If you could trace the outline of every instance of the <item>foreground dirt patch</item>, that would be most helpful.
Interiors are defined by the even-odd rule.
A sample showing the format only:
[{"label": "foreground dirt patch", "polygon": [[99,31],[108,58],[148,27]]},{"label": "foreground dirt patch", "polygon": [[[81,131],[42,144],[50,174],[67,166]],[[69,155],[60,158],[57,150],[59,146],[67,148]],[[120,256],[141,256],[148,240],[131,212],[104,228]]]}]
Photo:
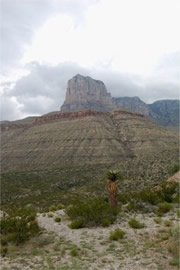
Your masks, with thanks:
[{"label": "foreground dirt patch", "polygon": [[[12,246],[9,253],[6,258],[1,258],[1,270],[13,270],[17,269],[22,270],[36,269],[45,270],[47,269],[66,270],[70,269],[79,270],[87,269],[92,270],[100,269],[109,270],[116,270],[120,269],[125,270],[166,270],[177,269],[173,266],[169,265],[171,258],[168,248],[169,226],[174,227],[178,224],[178,219],[175,210],[162,218],[160,223],[154,222],[155,214],[133,214],[136,219],[145,223],[145,227],[139,230],[132,229],[127,223],[132,216],[132,214],[122,213],[118,216],[116,223],[109,227],[105,228],[101,227],[95,228],[84,228],[76,230],[72,230],[67,226],[70,222],[63,209],[52,213],[39,214],[37,219],[39,224],[43,230],[41,234],[24,245],[19,247]],[[109,238],[110,232],[119,227],[126,232],[125,238],[118,241],[111,241]],[[55,217],[61,217],[60,223],[55,221]]]}]

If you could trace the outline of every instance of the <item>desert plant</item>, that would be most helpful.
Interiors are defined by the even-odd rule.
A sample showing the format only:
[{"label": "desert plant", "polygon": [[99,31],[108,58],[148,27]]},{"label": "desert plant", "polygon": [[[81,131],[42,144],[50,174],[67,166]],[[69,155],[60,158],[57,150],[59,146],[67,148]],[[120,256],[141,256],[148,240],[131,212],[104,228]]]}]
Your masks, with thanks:
[{"label": "desert plant", "polygon": [[172,255],[173,258],[172,259],[169,263],[172,265],[174,265],[178,267],[179,270],[180,264],[180,257],[179,259],[180,249],[179,241],[180,237],[180,231],[179,226],[175,227],[170,230],[170,235],[171,237],[168,243],[168,250]]},{"label": "desert plant", "polygon": [[72,229],[79,229],[85,227],[85,223],[83,219],[82,218],[78,218],[80,219],[74,220],[69,224],[69,227]]},{"label": "desert plant", "polygon": [[54,221],[58,223],[61,222],[61,218],[60,217],[56,217],[55,216]]},{"label": "desert plant", "polygon": [[121,171],[111,170],[106,173],[106,178],[112,181],[115,181],[121,178],[122,176],[120,172]]},{"label": "desert plant", "polygon": [[109,200],[110,204],[112,207],[116,207],[117,206],[117,202],[118,190],[116,182],[120,177],[121,176],[119,171],[115,171],[109,170],[111,171],[108,171],[106,175],[108,182],[108,186]]},{"label": "desert plant", "polygon": [[169,171],[169,175],[173,175],[174,174],[180,170],[180,164],[176,163],[178,164],[175,164],[170,167],[169,168],[168,173]]},{"label": "desert plant", "polygon": [[128,224],[129,224],[131,228],[138,229],[144,228],[145,227],[144,223],[141,223],[137,220],[133,218],[129,220]]},{"label": "desert plant", "polygon": [[158,224],[161,224],[162,223],[162,219],[160,217],[156,217],[155,219],[154,217],[154,222]]},{"label": "desert plant", "polygon": [[115,230],[111,232],[109,237],[111,241],[112,240],[117,241],[117,240],[122,239],[123,239],[126,233],[126,232],[120,229],[121,228],[116,228]]},{"label": "desert plant", "polygon": [[110,219],[112,223],[116,218],[116,216],[119,210],[120,209],[112,207],[102,198],[97,198],[95,199],[89,199],[85,201],[79,201],[75,202],[72,206],[67,208],[66,211],[67,214],[71,219],[74,223],[77,219],[77,222],[81,221],[82,224],[83,222],[83,226],[90,226],[101,225],[104,218]]},{"label": "desert plant", "polygon": [[9,212],[9,214],[1,219],[0,222],[1,235],[3,236],[5,235],[8,242],[12,242],[18,245],[18,244],[22,243],[26,241],[32,236],[39,232],[39,227],[36,221],[36,215],[33,209],[23,208],[23,209],[19,209]]},{"label": "desert plant", "polygon": [[111,222],[112,223],[110,219],[106,218],[102,219],[101,223],[103,227],[107,227],[110,226]]},{"label": "desert plant", "polygon": [[78,251],[77,247],[72,247],[72,248],[70,252],[71,256],[76,257],[78,256]]},{"label": "desert plant", "polygon": [[173,205],[169,203],[165,202],[161,203],[159,203],[158,206],[157,213],[160,217],[161,216],[166,213],[170,211],[172,208],[173,210]]}]

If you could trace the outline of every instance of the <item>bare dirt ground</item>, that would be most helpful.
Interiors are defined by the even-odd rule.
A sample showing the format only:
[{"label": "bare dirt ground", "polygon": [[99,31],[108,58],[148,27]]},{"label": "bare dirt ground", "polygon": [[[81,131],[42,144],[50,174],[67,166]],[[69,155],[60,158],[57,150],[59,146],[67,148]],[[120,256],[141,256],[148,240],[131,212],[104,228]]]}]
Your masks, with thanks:
[{"label": "bare dirt ground", "polygon": [[[21,247],[10,247],[11,255],[1,258],[1,270],[28,270],[32,269],[47,270],[45,269],[54,270],[85,270],[83,269],[94,270],[100,269],[107,270],[166,270],[177,269],[176,267],[169,264],[172,257],[168,250],[168,233],[171,228],[177,226],[179,222],[179,218],[177,217],[176,210],[173,210],[161,218],[159,223],[154,222],[155,214],[134,214],[126,213],[122,211],[119,215],[116,223],[108,227],[85,228],[73,230],[68,227],[70,221],[63,210],[44,214],[38,214],[37,220],[40,226],[43,230],[41,234],[36,238],[32,239]],[[110,232],[119,227],[126,232],[125,238],[118,241],[113,241],[109,239]],[[142,222],[145,223],[145,227],[141,229],[133,229],[129,227],[128,220],[133,217]],[[57,216],[62,218],[59,224],[54,220]]]}]

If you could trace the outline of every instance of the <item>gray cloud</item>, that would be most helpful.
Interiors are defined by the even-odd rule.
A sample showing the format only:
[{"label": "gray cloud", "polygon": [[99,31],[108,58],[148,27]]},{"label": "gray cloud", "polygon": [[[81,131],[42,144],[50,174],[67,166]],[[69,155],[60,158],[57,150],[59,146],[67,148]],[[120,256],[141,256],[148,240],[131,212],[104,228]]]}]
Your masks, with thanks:
[{"label": "gray cloud", "polygon": [[2,74],[6,75],[10,69],[16,68],[20,66],[19,60],[22,58],[24,51],[26,47],[31,45],[32,39],[35,32],[39,28],[45,23],[48,19],[56,14],[61,13],[70,15],[74,20],[75,25],[81,22],[84,18],[84,14],[87,10],[87,6],[94,4],[96,0],[54,0],[48,1],[50,0],[0,0],[0,33],[1,37],[0,50],[0,58],[1,62],[0,69]]},{"label": "gray cloud", "polygon": [[[92,70],[81,67],[75,63],[65,63],[54,66],[44,65],[37,62],[32,62],[25,67],[29,70],[29,74],[23,77],[19,80],[12,86],[10,81],[9,83],[3,85],[4,87],[2,96],[4,100],[3,104],[7,103],[7,108],[4,104],[2,116],[1,118],[5,120],[10,120],[20,118],[29,115],[38,115],[47,113],[53,111],[59,110],[65,98],[66,89],[68,80],[78,73],[79,73],[85,76],[91,76],[92,78],[102,80],[113,97],[134,96],[138,96],[145,102],[150,103],[159,99],[174,99],[179,97],[179,91],[178,93],[179,85],[176,79],[174,81],[174,74],[172,70],[176,71],[175,67],[169,69],[171,75],[165,81],[158,77],[157,70],[150,78],[144,78],[138,75],[115,72],[104,70]],[[166,72],[166,63],[163,68]],[[162,76],[162,67],[160,70]]]}]

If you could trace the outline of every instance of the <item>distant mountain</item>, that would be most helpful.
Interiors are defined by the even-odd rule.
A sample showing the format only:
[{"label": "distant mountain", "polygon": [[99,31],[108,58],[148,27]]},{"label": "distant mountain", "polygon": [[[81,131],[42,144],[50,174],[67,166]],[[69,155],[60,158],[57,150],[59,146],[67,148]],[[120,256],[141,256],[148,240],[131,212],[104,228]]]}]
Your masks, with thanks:
[{"label": "distant mountain", "polygon": [[149,106],[138,97],[121,97],[117,98],[113,98],[113,103],[114,103],[116,108],[122,108],[139,113],[140,113],[146,116],[149,116],[150,112],[150,110]]},{"label": "distant mountain", "polygon": [[113,109],[114,105],[110,93],[108,93],[106,88],[103,82],[98,80],[95,80],[87,76],[87,77],[78,74],[68,81],[68,83],[65,101],[61,108],[62,113],[63,112],[67,112],[76,111],[84,109],[92,109],[100,111],[108,111]]},{"label": "distant mountain", "polygon": [[180,100],[161,100],[154,102],[155,103],[149,105],[150,110],[150,114],[149,116],[159,124],[166,126],[171,126],[178,127],[180,124]]},{"label": "distant mountain", "polygon": [[101,111],[110,111],[114,109],[125,109],[142,114],[149,118],[153,121],[159,124],[164,126],[173,128],[178,130],[180,120],[179,117],[180,100],[163,100],[157,101],[152,104],[147,104],[138,97],[119,97],[117,98],[111,97],[111,94],[107,92],[107,90],[103,82],[98,80],[95,80],[89,77],[85,77],[78,74],[68,81],[68,84],[65,101],[61,108],[61,112],[69,112],[87,109],[91,109]]}]

